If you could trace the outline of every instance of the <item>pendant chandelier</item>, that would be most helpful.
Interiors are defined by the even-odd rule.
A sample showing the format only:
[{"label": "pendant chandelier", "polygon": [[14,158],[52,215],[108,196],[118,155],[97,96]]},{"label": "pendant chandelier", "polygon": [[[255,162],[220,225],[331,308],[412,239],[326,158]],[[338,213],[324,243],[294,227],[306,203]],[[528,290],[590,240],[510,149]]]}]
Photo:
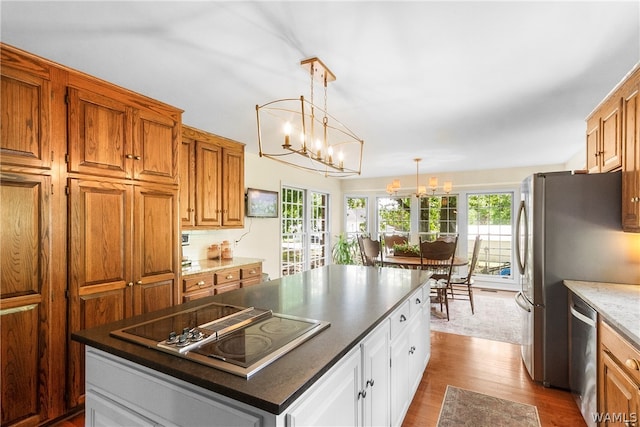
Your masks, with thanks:
[{"label": "pendant chandelier", "polygon": [[[301,60],[301,65],[310,75],[310,100],[303,97],[278,99],[262,105],[256,105],[259,155],[305,170],[316,172],[328,177],[345,177],[361,174],[363,147],[365,143],[343,124],[328,113],[327,104],[327,86],[329,82],[336,80],[335,76],[317,57]],[[314,87],[317,80],[324,87],[324,102],[322,108],[314,103]]]},{"label": "pendant chandelier", "polygon": [[[420,158],[415,158],[413,159],[416,164],[416,190],[414,194],[418,199],[427,195],[427,191],[426,186],[419,184],[419,164],[422,159]],[[400,188],[400,179],[394,179],[391,183],[387,184],[386,188],[386,192],[390,195],[397,195],[398,191]],[[435,195],[438,185],[438,181],[437,177],[431,177],[429,180],[429,187],[432,191],[432,195]],[[452,190],[452,181],[445,181],[443,185],[443,193],[449,194]]]}]

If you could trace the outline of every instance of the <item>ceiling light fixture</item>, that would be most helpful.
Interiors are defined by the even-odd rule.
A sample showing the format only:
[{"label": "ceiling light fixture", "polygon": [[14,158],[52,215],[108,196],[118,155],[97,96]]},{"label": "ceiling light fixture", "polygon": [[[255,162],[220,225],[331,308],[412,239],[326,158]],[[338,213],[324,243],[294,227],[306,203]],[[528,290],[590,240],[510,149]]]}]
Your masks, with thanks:
[{"label": "ceiling light fixture", "polygon": [[400,188],[400,180],[398,179],[394,179],[391,183],[387,184],[386,188],[386,192],[390,195],[394,194],[395,195]]},{"label": "ceiling light fixture", "polygon": [[[328,177],[345,177],[361,174],[364,141],[358,137],[342,123],[327,113],[327,84],[337,78],[317,57],[301,60],[301,66],[309,72],[311,83],[310,100],[303,97],[278,99],[262,105],[256,105],[259,152],[260,157],[266,157],[301,169],[320,173]],[[314,105],[314,84],[316,80],[322,83],[324,88],[324,108]],[[299,135],[299,143],[292,142],[291,135]]]},{"label": "ceiling light fixture", "polygon": [[[415,158],[414,160],[416,163],[416,193],[414,193],[417,198],[423,197],[426,193],[426,187],[424,186],[420,186],[419,183],[419,164],[422,159],[420,158]],[[430,182],[431,184],[431,179]]]},{"label": "ceiling light fixture", "polygon": [[[436,177],[430,177],[429,182],[429,187],[432,191],[432,194],[436,194],[435,193],[438,187],[438,178]],[[447,194],[449,194],[452,190],[452,181],[445,181],[443,184],[443,192]]]}]

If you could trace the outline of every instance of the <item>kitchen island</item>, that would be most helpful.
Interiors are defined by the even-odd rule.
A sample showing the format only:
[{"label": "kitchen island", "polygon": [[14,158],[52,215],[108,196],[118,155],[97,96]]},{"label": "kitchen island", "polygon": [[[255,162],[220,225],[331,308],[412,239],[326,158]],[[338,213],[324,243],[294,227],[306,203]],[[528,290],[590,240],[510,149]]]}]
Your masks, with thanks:
[{"label": "kitchen island", "polygon": [[[343,416],[346,410],[349,424],[399,424],[404,416],[430,354],[429,335],[428,273],[416,270],[354,266],[330,265],[247,288],[201,299],[163,310],[76,333],[72,338],[86,345],[87,426],[102,422],[121,424],[133,422],[131,417],[142,424],[191,425],[206,421],[209,425],[221,425],[232,422],[245,425],[292,425],[327,420],[326,416]],[[277,313],[329,322],[330,326],[246,379],[220,370],[113,337],[111,331],[212,302],[237,306],[270,309]],[[347,403],[340,394],[341,390],[352,397]],[[371,405],[373,395],[380,401]],[[376,377],[375,385],[371,375],[372,369]]]}]

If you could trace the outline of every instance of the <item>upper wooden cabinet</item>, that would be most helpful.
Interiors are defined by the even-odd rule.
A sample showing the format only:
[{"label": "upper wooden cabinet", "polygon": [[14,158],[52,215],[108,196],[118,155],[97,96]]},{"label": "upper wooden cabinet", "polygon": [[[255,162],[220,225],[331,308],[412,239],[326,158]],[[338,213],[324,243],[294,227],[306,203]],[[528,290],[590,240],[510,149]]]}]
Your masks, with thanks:
[{"label": "upper wooden cabinet", "polygon": [[[0,160],[1,164],[50,169],[53,155],[50,145],[51,99],[52,95],[49,77],[49,68],[37,62],[15,55],[11,52],[3,50],[2,61],[2,67],[0,71],[0,97],[2,116],[0,130]],[[12,65],[29,67],[29,71],[18,68],[14,69]]]},{"label": "upper wooden cabinet", "polygon": [[621,204],[622,216],[621,220],[623,230],[633,232],[640,232],[640,111],[638,103],[638,94],[640,90],[640,63],[616,86],[611,93],[594,111],[587,119],[586,145],[587,157],[586,165],[590,173],[605,172],[622,169],[622,197]]},{"label": "upper wooden cabinet", "polygon": [[170,115],[138,108],[125,97],[120,97],[115,93],[97,93],[84,88],[68,87],[68,110],[69,148],[68,158],[69,171],[100,176],[139,180],[157,183],[177,184],[178,180],[178,151],[180,120]]},{"label": "upper wooden cabinet", "polygon": [[180,216],[183,229],[204,228],[242,228],[244,223],[244,145],[188,126],[182,126],[182,146],[180,152]]},{"label": "upper wooden cabinet", "polygon": [[620,97],[614,97],[603,104],[587,121],[587,167],[590,173],[599,172],[606,172],[618,169],[622,164],[622,160],[621,103]]},{"label": "upper wooden cabinet", "polygon": [[624,86],[622,94],[623,110],[623,152],[622,177],[622,225],[624,230],[629,231],[640,232],[640,109],[638,95],[640,91],[640,71],[637,71],[627,85]]}]

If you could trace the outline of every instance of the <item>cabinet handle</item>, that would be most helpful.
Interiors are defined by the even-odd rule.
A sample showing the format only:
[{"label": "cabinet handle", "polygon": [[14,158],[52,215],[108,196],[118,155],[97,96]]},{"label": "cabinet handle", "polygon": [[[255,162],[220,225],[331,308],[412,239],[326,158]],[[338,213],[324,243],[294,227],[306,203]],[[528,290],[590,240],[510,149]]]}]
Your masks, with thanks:
[{"label": "cabinet handle", "polygon": [[373,387],[374,385],[374,380],[372,379],[368,380],[367,379],[366,386],[366,387],[370,387],[369,386]]},{"label": "cabinet handle", "polygon": [[251,269],[250,274],[256,274],[256,270],[252,270]]},{"label": "cabinet handle", "polygon": [[233,279],[233,275],[231,274],[230,274],[226,276],[226,279],[231,280],[229,279]]},{"label": "cabinet handle", "polygon": [[402,314],[401,314],[400,318],[400,322],[403,322],[407,320],[405,316]]},{"label": "cabinet handle", "polygon": [[131,154],[126,154],[125,157],[129,159],[133,159],[135,157]]},{"label": "cabinet handle", "polygon": [[133,287],[134,283],[133,285],[133,282],[129,282],[127,285],[127,286],[132,287]]},{"label": "cabinet handle", "polygon": [[204,280],[200,280],[202,281],[197,282],[198,287],[201,287],[205,285],[205,281]]},{"label": "cabinet handle", "polygon": [[636,359],[630,358],[625,361],[625,365],[630,369],[635,370],[640,370],[640,365]]},{"label": "cabinet handle", "polygon": [[421,305],[421,301],[420,298],[416,298],[416,299],[415,303],[419,305],[420,303]]},{"label": "cabinet handle", "polygon": [[136,282],[137,285],[141,285],[144,283],[140,280]]},{"label": "cabinet handle", "polygon": [[140,160],[141,158],[141,156],[137,155],[135,156],[134,157],[135,160]]},{"label": "cabinet handle", "polygon": [[364,398],[366,397],[366,392],[365,390],[361,390],[360,392],[359,390],[358,397],[358,401],[361,397]]}]

